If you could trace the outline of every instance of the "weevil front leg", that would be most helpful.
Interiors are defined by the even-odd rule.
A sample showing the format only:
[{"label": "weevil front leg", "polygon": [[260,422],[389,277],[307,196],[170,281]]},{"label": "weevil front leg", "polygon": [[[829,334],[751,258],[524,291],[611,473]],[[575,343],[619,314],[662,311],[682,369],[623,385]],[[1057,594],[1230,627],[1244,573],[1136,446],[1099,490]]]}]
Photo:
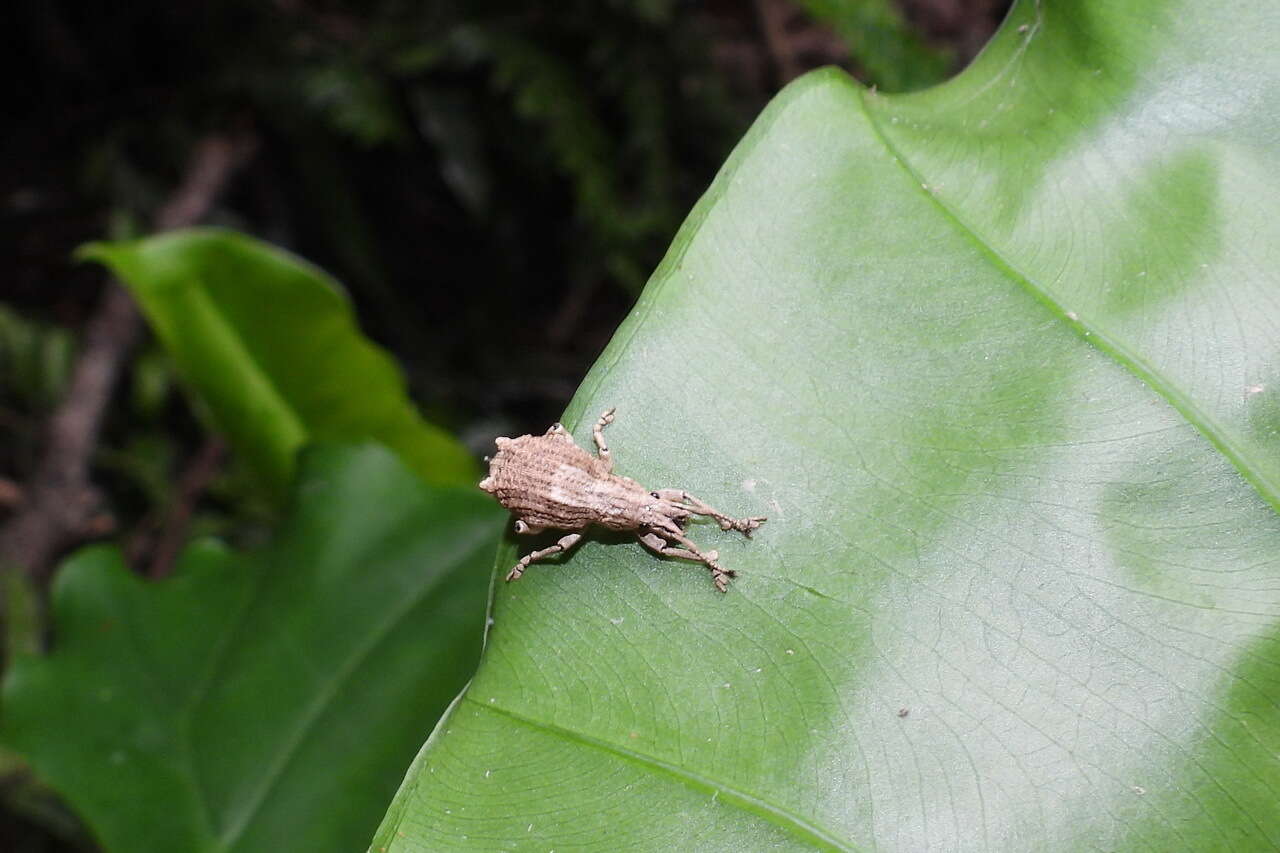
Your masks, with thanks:
[{"label": "weevil front leg", "polygon": [[604,428],[613,422],[616,409],[611,407],[600,416],[593,428],[593,436],[598,452],[598,456],[605,464],[605,473],[612,472],[613,460],[603,435]]},{"label": "weevil front leg", "polygon": [[531,563],[570,549],[583,537],[581,533],[573,533],[563,537],[551,546],[533,552],[522,558],[510,572],[506,575],[505,580],[509,582],[519,579],[525,570]]},{"label": "weevil front leg", "polygon": [[667,545],[662,534],[653,533],[647,534],[637,534],[642,544],[665,555],[682,557],[703,563],[711,571],[714,584],[720,592],[727,592],[728,581],[736,576],[736,572],[724,568],[718,564],[718,551],[702,551],[688,538],[676,533],[669,532],[665,535],[684,545],[685,549],[674,548]]},{"label": "weevil front leg", "polygon": [[736,530],[749,537],[751,532],[767,521],[767,517],[750,517],[738,519],[728,516],[715,509],[699,499],[680,489],[661,489],[656,492],[659,498],[683,504],[695,513],[715,518],[723,530]]}]

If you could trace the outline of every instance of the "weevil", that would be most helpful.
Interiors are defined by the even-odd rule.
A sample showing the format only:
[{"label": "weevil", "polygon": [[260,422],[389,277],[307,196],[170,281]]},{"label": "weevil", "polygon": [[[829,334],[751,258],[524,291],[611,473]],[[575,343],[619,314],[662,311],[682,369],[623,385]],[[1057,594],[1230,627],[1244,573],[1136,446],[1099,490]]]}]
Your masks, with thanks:
[{"label": "weevil", "polygon": [[685,534],[685,526],[693,514],[714,518],[723,530],[735,530],[747,536],[768,519],[764,517],[731,518],[681,489],[649,490],[632,479],[613,473],[613,458],[602,432],[614,419],[614,408],[601,414],[593,429],[596,456],[579,447],[562,424],[556,423],[541,436],[497,437],[497,452],[490,461],[489,474],[478,484],[517,517],[513,528],[518,535],[535,535],[548,529],[570,531],[554,544],[524,556],[505,577],[508,582],[519,579],[531,563],[569,550],[581,540],[585,530],[593,525],[613,531],[633,532],[640,543],[657,554],[697,561],[707,566],[717,589],[724,593],[735,572],[720,566],[718,551],[701,549]]}]

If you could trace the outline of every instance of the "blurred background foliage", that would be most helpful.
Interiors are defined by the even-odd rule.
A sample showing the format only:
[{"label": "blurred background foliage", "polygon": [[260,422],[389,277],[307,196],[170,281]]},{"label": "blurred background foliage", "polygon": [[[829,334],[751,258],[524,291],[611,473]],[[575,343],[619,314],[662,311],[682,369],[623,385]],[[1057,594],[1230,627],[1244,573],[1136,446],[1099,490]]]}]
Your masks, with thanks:
[{"label": "blurred background foliage", "polygon": [[[835,63],[888,92],[925,87],[952,74],[974,56],[1006,11],[1004,0],[859,0],[447,2],[289,0],[108,3],[22,0],[11,8],[5,39],[14,72],[3,78],[11,116],[0,162],[0,238],[9,267],[0,286],[0,518],[20,504],[42,444],[48,412],[64,395],[71,364],[106,277],[100,267],[73,263],[73,249],[88,241],[137,235],[175,186],[201,136],[230,128],[252,134],[256,151],[208,219],[286,247],[332,273],[348,288],[364,332],[394,353],[424,414],[482,454],[494,435],[540,430],[554,420],[634,299],[691,206],[759,109],[787,80],[814,67]],[[91,463],[105,508],[92,533],[120,540],[132,565],[151,566],[175,503],[188,502],[189,535],[217,534],[240,546],[263,542],[277,517],[270,497],[175,390],[174,368],[154,341],[135,349]],[[75,820],[10,756],[0,756],[0,848],[18,850],[92,849]]]}]

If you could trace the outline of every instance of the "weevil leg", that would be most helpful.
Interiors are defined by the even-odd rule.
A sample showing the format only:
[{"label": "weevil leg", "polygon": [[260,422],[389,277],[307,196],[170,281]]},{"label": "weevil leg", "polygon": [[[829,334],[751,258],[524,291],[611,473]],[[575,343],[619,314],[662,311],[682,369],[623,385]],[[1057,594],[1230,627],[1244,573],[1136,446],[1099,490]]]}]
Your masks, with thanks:
[{"label": "weevil leg", "polygon": [[[702,562],[702,557],[691,551],[671,546],[669,542],[656,533],[636,534],[641,544],[660,555],[674,557]],[[718,560],[718,551],[712,550],[703,553],[713,561]]]},{"label": "weevil leg", "polygon": [[680,489],[662,489],[657,491],[657,495],[661,498],[683,504],[695,513],[715,518],[723,530],[737,530],[750,538],[750,533],[766,521],[767,517],[750,517],[738,519],[728,516],[715,509],[699,499]]},{"label": "weevil leg", "polygon": [[551,546],[533,552],[522,558],[510,572],[506,575],[505,580],[509,582],[519,579],[525,570],[531,563],[570,549],[582,538],[582,534],[574,533],[563,537]]},{"label": "weevil leg", "polygon": [[616,409],[611,407],[600,416],[593,428],[593,436],[598,452],[598,456],[605,464],[605,473],[612,472],[613,460],[611,454],[603,435],[604,428],[613,422]]},{"label": "weevil leg", "polygon": [[[690,559],[696,560],[704,564],[711,571],[714,584],[721,593],[727,592],[728,581],[736,576],[736,572],[724,568],[718,564],[718,553],[714,551],[703,552],[695,543],[682,535],[669,531],[661,534],[647,534],[660,539],[665,538],[674,540],[685,546]],[[681,549],[672,548],[668,551],[664,548],[660,553],[669,554],[673,556],[686,556],[678,553]],[[654,542],[646,541],[645,536],[640,536],[640,541],[648,547],[653,547]]]}]

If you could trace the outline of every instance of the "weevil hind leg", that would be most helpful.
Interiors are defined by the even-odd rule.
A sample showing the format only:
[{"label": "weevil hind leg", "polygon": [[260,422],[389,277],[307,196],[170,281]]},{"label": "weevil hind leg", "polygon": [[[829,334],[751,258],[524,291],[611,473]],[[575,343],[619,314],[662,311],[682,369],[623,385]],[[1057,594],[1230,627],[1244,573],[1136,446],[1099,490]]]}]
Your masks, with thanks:
[{"label": "weevil hind leg", "polygon": [[692,541],[681,535],[670,533],[666,534],[686,547],[677,548],[670,545],[666,538],[657,533],[636,534],[641,544],[662,555],[694,560],[703,563],[711,571],[714,584],[721,593],[727,592],[728,581],[736,576],[736,572],[724,568],[718,564],[718,552],[714,550],[703,552]]},{"label": "weevil hind leg", "polygon": [[641,544],[660,555],[690,560],[703,563],[703,555],[713,561],[718,560],[718,551],[712,550],[704,552],[700,555],[689,550],[672,546],[657,533],[636,534]]},{"label": "weevil hind leg", "polygon": [[505,577],[506,582],[518,580],[531,563],[566,551],[574,546],[582,538],[582,534],[574,533],[563,537],[551,546],[533,552],[523,557]]},{"label": "weevil hind leg", "polygon": [[605,464],[605,473],[612,472],[613,459],[603,435],[604,428],[613,422],[616,409],[610,408],[601,414],[593,428],[593,438],[597,448],[598,456]]},{"label": "weevil hind leg", "polygon": [[764,517],[749,517],[739,519],[726,515],[685,491],[680,489],[661,489],[656,492],[660,498],[683,504],[694,513],[711,517],[715,519],[723,530],[737,530],[749,538],[751,533],[768,519]]}]

